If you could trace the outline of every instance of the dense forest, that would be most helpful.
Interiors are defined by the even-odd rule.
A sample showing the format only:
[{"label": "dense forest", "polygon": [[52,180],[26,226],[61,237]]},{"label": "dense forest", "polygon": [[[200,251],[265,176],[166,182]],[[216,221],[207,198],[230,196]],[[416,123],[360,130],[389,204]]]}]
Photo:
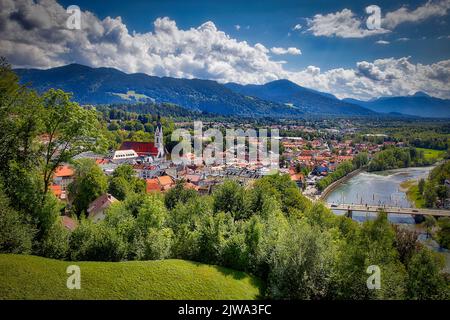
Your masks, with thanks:
[{"label": "dense forest", "polygon": [[414,166],[424,166],[432,164],[433,160],[425,159],[424,152],[413,147],[406,148],[402,148],[389,146],[383,150],[375,154],[373,158],[370,162],[368,167],[368,171],[378,171],[394,169],[403,168]]}]

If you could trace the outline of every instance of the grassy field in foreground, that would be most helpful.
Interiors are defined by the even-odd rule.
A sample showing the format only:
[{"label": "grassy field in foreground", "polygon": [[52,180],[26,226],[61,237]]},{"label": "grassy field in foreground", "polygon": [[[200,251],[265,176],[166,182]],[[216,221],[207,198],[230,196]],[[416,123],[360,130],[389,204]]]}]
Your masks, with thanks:
[{"label": "grassy field in foreground", "polygon": [[[0,299],[159,299],[256,299],[260,297],[261,281],[244,273],[225,268],[181,260],[137,261],[123,262],[67,262],[26,255],[0,254]],[[70,275],[65,272],[68,265],[79,265],[81,272],[81,289],[69,290],[66,286],[67,279]]]},{"label": "grassy field in foreground", "polygon": [[424,152],[424,157],[426,160],[430,160],[439,161],[443,159],[446,153],[446,151],[442,150],[437,150],[421,148],[418,148],[416,149]]}]

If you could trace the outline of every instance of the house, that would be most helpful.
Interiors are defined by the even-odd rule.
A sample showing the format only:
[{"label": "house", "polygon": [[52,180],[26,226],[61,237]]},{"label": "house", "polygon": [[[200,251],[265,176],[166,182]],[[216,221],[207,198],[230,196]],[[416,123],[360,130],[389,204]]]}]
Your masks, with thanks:
[{"label": "house", "polygon": [[186,180],[186,181],[195,185],[199,185],[199,183],[201,179],[201,175],[197,174],[188,174],[184,177]]},{"label": "house", "polygon": [[163,176],[161,176],[157,178],[161,187],[163,191],[167,190],[173,187],[175,184],[174,180],[169,176],[167,175]]},{"label": "house", "polygon": [[156,178],[150,179],[146,179],[146,189],[147,193],[153,192],[157,192],[166,191],[172,188],[175,184],[175,182],[172,177],[171,177],[167,175],[163,175],[165,176],[160,176]]},{"label": "house", "polygon": [[53,184],[61,187],[61,190],[66,190],[67,186],[72,182],[73,182],[74,172],[72,168],[70,166],[66,165],[62,165],[57,168],[53,176]]},{"label": "house", "polygon": [[188,182],[187,181],[184,185],[184,188],[187,189],[191,189],[197,191],[198,191],[200,187],[199,187],[196,185],[192,183]]},{"label": "house", "polygon": [[146,192],[148,193],[155,192],[159,192],[161,191],[161,187],[160,186],[157,178],[152,178],[154,179],[146,179]]},{"label": "house", "polygon": [[61,222],[63,226],[64,227],[70,231],[74,231],[75,230],[77,226],[77,222],[71,218],[67,216],[61,216]]},{"label": "house", "polygon": [[59,199],[64,201],[67,200],[67,195],[65,190],[62,190],[62,188],[60,185],[56,185],[54,184],[50,186],[50,191]]},{"label": "house", "polygon": [[105,210],[110,207],[111,204],[118,201],[117,199],[110,194],[106,193],[100,196],[92,202],[90,204],[87,210],[88,214],[88,218],[94,220],[92,221],[97,222],[103,220],[105,216]]}]

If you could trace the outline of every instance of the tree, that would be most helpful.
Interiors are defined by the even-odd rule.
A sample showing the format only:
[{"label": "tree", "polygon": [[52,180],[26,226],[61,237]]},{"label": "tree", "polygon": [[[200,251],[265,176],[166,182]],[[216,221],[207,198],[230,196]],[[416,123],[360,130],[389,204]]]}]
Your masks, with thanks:
[{"label": "tree", "polygon": [[423,195],[425,187],[425,178],[424,180],[423,178],[419,180],[418,186],[418,190],[420,195]]},{"label": "tree", "polygon": [[75,169],[75,174],[74,181],[69,186],[69,196],[72,201],[75,213],[80,214],[87,209],[89,204],[98,197],[106,192],[107,188],[107,179],[100,167],[91,159],[80,159],[74,163]]},{"label": "tree", "polygon": [[326,232],[321,232],[317,229],[313,228],[304,222],[292,221],[293,224],[287,233],[282,236],[282,240],[277,244],[270,263],[271,267],[268,282],[268,286],[269,296],[276,299],[316,299],[323,298],[327,296],[330,285],[333,261],[333,246],[330,235]]},{"label": "tree", "polygon": [[427,239],[430,236],[432,229],[436,224],[436,219],[432,216],[425,216],[425,220],[424,223],[423,223],[426,229],[427,233]]},{"label": "tree", "polygon": [[360,168],[367,165],[369,161],[368,154],[365,152],[361,152],[354,157],[353,162],[353,163],[356,168]]},{"label": "tree", "polygon": [[32,249],[32,243],[36,230],[23,214],[21,214],[10,207],[9,201],[5,195],[0,192],[0,253],[17,253],[30,254]]},{"label": "tree", "polygon": [[407,289],[407,298],[415,300],[436,299],[448,299],[449,295],[448,288],[443,277],[440,272],[444,264],[442,259],[425,247],[424,247],[412,257],[407,267],[408,272]]},{"label": "tree", "polygon": [[6,62],[5,58],[0,58],[0,159],[0,174],[5,178],[8,174],[10,160],[28,167],[32,165],[36,165],[36,159],[40,155],[38,147],[33,143],[35,139],[42,131],[43,125],[41,116],[43,109],[38,95],[33,91],[24,86],[19,84],[17,75],[11,70],[11,66]]},{"label": "tree", "polygon": [[425,202],[425,206],[429,208],[433,208],[435,205],[437,198],[437,194],[434,186],[432,182],[427,182],[425,186],[424,197]]},{"label": "tree", "polygon": [[402,263],[406,265],[409,261],[412,256],[420,249],[420,245],[418,241],[418,232],[410,230],[400,226],[396,225],[394,226],[395,234],[395,240],[394,245],[397,250],[399,254],[399,258]]},{"label": "tree", "polygon": [[108,192],[112,195],[119,200],[124,200],[131,191],[129,182],[124,178],[122,177],[114,177],[110,179],[108,188]]},{"label": "tree", "polygon": [[218,212],[214,216],[210,215],[204,218],[200,227],[199,243],[200,261],[211,264],[221,264],[223,260],[223,253],[226,246],[227,240],[232,235],[234,230],[233,219],[230,213]]},{"label": "tree", "polygon": [[130,193],[145,193],[145,181],[137,177],[135,172],[132,166],[127,164],[123,164],[116,168],[109,182],[109,186],[108,191],[115,197],[120,200],[124,200]]},{"label": "tree", "polygon": [[56,169],[61,163],[70,161],[76,155],[82,152],[100,150],[104,147],[106,142],[101,134],[101,125],[94,110],[90,110],[82,108],[76,103],[70,101],[71,95],[60,90],[51,89],[42,96],[44,110],[43,120],[44,124],[44,129],[43,133],[45,138],[44,146],[43,169],[44,194],[47,192],[50,182]]},{"label": "tree", "polygon": [[438,220],[439,230],[437,233],[437,238],[440,245],[445,248],[449,249],[450,247],[450,218],[448,217],[443,217]]},{"label": "tree", "polygon": [[119,261],[125,258],[127,253],[126,250],[127,247],[123,240],[114,229],[103,223],[96,224],[91,221],[86,219],[82,219],[78,227],[70,234],[70,259],[76,261],[84,260],[91,261]]},{"label": "tree", "polygon": [[195,190],[185,188],[185,181],[183,180],[179,180],[178,182],[177,180],[175,187],[170,189],[165,195],[165,199],[164,197],[166,207],[170,210],[174,208],[179,203],[185,203],[190,199],[195,198],[199,195],[198,194]]},{"label": "tree", "polygon": [[226,180],[222,185],[218,186],[213,195],[214,201],[214,212],[227,212],[232,214],[236,218],[244,218],[243,213],[244,203],[244,199],[243,195],[245,190],[236,182],[231,180]]},{"label": "tree", "polygon": [[42,238],[39,250],[40,255],[50,258],[57,259],[66,259],[69,249],[69,241],[70,233],[62,224],[60,219],[59,219],[50,227]]},{"label": "tree", "polygon": [[[406,274],[403,266],[398,259],[398,252],[394,246],[395,242],[395,233],[387,218],[386,213],[379,213],[377,218],[373,221],[365,221],[360,229],[359,227],[354,235],[350,228],[350,233],[346,238],[342,239],[343,243],[338,252],[336,267],[334,292],[333,296],[342,299],[402,299],[404,295],[404,285]],[[378,266],[381,270],[382,278],[381,290],[368,290],[366,283],[368,277],[367,268],[372,265]]]},{"label": "tree", "polygon": [[169,228],[164,228],[160,229],[154,228],[149,228],[145,237],[140,240],[140,245],[138,249],[138,253],[137,258],[141,260],[159,260],[168,258],[170,256],[173,238],[173,231]]}]

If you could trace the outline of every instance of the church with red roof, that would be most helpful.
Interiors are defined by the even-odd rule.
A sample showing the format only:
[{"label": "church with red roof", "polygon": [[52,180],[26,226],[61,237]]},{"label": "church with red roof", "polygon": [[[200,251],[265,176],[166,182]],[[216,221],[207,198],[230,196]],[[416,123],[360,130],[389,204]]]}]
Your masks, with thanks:
[{"label": "church with red roof", "polygon": [[124,141],[118,150],[134,150],[137,154],[137,155],[141,157],[145,157],[150,156],[154,158],[163,158],[165,154],[164,150],[163,139],[163,135],[162,126],[160,120],[160,116],[158,115],[157,125],[155,129],[155,140],[154,138],[155,143],[149,142]]}]

